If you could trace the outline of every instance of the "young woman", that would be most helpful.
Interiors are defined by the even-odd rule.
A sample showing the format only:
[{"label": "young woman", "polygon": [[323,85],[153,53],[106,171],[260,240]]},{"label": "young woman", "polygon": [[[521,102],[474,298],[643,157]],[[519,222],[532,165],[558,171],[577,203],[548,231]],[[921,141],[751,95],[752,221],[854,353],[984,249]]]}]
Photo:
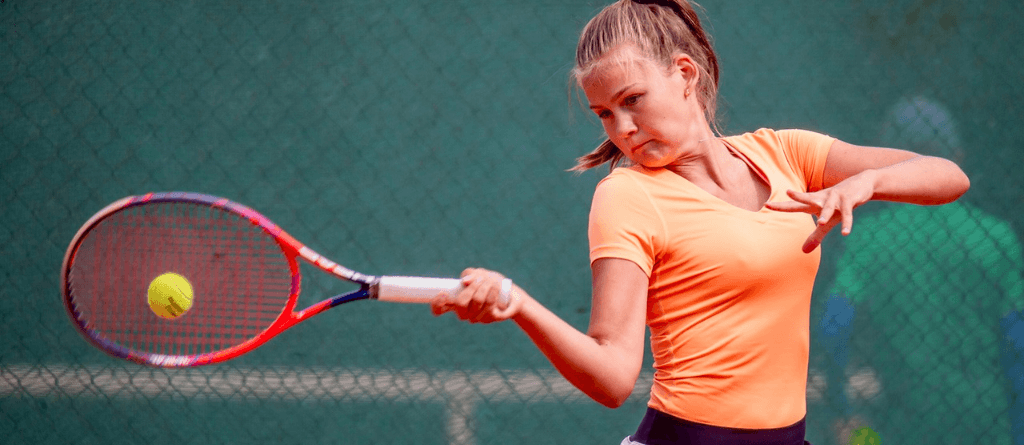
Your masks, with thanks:
[{"label": "young woman", "polygon": [[854,146],[811,131],[766,129],[731,137],[716,136],[714,118],[718,73],[717,58],[691,4],[685,0],[638,1],[622,0],[605,8],[587,24],[580,38],[573,76],[601,121],[609,140],[579,160],[578,171],[609,163],[614,168],[595,190],[589,224],[593,286],[591,318],[587,333],[579,332],[515,285],[509,305],[498,301],[504,276],[484,269],[468,269],[462,274],[467,287],[456,296],[441,295],[431,303],[435,315],[453,311],[461,320],[488,323],[512,318],[568,380],[595,400],[611,408],[621,405],[630,394],[641,369],[645,326],[650,326],[655,372],[648,413],[624,444],[803,444],[811,289],[821,253],[816,248],[830,229],[840,224],[845,235],[853,228],[853,210],[871,198],[931,205],[953,201],[969,188],[968,179],[954,163],[901,150]]}]

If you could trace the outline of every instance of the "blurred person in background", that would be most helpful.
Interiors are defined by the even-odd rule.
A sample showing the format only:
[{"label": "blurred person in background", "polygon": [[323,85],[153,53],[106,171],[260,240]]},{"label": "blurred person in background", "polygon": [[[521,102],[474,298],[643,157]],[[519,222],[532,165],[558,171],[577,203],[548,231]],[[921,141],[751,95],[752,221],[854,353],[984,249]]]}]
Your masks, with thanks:
[{"label": "blurred person in background", "polygon": [[[839,400],[841,419],[835,423],[839,444],[847,444],[851,430],[868,424],[887,442],[906,443],[1020,445],[1024,441],[1011,441],[1011,400],[1020,400],[1022,370],[1012,370],[1024,347],[1024,324],[1016,324],[1015,313],[1024,307],[1024,289],[1021,245],[1011,225],[960,199],[943,206],[923,206],[880,204],[883,208],[864,212],[857,220],[855,230],[843,240],[843,251],[836,264],[836,279],[828,294],[819,333],[837,372],[830,372],[831,397]],[[961,165],[965,152],[950,110],[938,102],[921,96],[899,99],[889,110],[882,131],[882,144],[949,159]],[[1012,394],[1008,376],[1017,380],[1016,395]],[[1018,420],[1016,437],[1022,434]]]}]

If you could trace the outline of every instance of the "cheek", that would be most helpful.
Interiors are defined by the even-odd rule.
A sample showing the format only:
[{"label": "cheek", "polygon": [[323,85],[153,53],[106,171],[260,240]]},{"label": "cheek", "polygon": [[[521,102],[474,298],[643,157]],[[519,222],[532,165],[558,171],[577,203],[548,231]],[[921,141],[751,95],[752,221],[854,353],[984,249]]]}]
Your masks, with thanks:
[{"label": "cheek", "polygon": [[666,106],[659,107],[656,109],[652,109],[648,117],[647,122],[652,129],[656,129],[664,137],[678,137],[681,129],[689,119],[683,110],[678,107],[666,104]]},{"label": "cheek", "polygon": [[647,109],[646,108],[648,119],[651,123],[655,123],[662,125],[673,120],[679,118],[679,108],[674,105],[676,104],[669,102],[659,102],[657,103],[649,103]]}]

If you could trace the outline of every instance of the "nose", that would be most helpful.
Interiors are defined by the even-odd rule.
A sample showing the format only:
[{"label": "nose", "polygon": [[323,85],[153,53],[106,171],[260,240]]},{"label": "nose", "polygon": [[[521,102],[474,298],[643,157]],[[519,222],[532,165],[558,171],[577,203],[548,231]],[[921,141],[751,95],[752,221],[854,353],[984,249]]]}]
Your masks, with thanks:
[{"label": "nose", "polygon": [[614,131],[616,136],[620,138],[628,138],[637,132],[637,126],[630,116],[626,115],[622,116],[617,116],[615,120]]}]

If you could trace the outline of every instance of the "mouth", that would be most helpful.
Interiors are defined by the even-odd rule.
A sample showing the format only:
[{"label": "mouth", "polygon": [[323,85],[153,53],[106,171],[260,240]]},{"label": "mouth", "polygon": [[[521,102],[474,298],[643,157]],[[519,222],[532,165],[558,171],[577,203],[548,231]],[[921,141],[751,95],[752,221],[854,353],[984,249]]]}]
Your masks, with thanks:
[{"label": "mouth", "polygon": [[643,147],[651,141],[646,141],[632,147],[630,150],[630,153],[635,153],[641,149]]}]

